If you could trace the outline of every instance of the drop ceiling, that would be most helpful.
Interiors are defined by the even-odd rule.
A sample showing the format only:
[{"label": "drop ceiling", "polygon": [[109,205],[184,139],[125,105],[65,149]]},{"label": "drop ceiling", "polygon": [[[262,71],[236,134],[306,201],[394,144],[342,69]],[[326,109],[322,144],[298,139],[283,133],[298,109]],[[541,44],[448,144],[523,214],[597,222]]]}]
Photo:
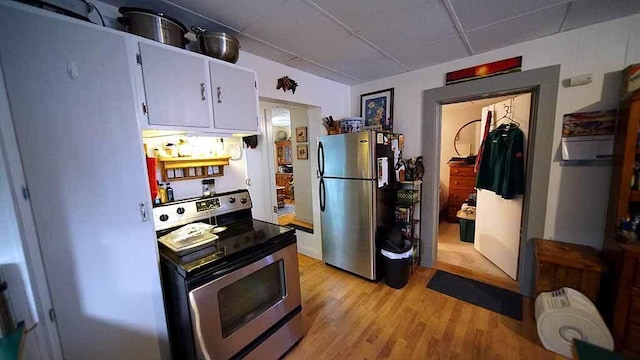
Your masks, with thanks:
[{"label": "drop ceiling", "polygon": [[640,12],[640,0],[169,0],[102,0],[112,5],[140,6],[164,12],[189,26],[198,25],[212,30],[230,32],[239,38],[242,50],[310,73],[346,84],[352,85],[470,56],[476,54],[568,30]]}]

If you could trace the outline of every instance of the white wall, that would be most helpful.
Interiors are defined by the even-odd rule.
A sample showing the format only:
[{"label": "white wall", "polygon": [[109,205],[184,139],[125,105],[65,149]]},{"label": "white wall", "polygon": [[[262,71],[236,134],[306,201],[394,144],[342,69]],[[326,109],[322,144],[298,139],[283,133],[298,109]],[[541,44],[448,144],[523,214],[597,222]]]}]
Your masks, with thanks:
[{"label": "white wall", "polygon": [[298,159],[297,154],[297,144],[309,144],[309,137],[307,141],[298,143],[295,136],[296,128],[301,127],[308,127],[309,120],[308,115],[308,111],[305,107],[299,109],[294,109],[290,111],[291,119],[291,128],[294,135],[291,140],[292,148],[292,159],[294,179],[295,209],[295,218],[308,223],[313,223],[313,213],[312,192],[311,179],[312,175],[311,170],[311,164],[309,159]]},{"label": "white wall", "polygon": [[594,81],[590,84],[573,88],[559,87],[553,146],[554,156],[551,163],[545,227],[545,238],[588,245],[601,249],[602,244],[610,181],[610,167],[559,167],[562,114],[579,111],[617,108],[619,92],[618,72],[628,65],[640,62],[640,14],[635,15],[593,25],[450,62],[363,84],[352,87],[352,97],[351,114],[359,114],[360,94],[391,87],[395,88],[394,130],[405,134],[406,140],[405,156],[418,156],[421,148],[422,90],[444,86],[444,73],[455,70],[515,56],[523,56],[523,71],[557,64],[561,64],[561,80],[580,74],[592,73]]}]

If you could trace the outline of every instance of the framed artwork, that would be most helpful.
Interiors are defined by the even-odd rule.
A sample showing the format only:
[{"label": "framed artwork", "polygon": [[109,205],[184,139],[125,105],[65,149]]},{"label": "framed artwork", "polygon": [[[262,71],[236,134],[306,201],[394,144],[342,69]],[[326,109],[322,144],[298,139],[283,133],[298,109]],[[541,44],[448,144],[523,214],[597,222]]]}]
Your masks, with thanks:
[{"label": "framed artwork", "polygon": [[363,94],[361,96],[361,102],[360,115],[364,120],[365,127],[373,128],[380,127],[384,130],[389,131],[393,131],[393,106],[394,88],[389,88],[389,89]]},{"label": "framed artwork", "polygon": [[296,130],[296,142],[300,143],[303,142],[307,142],[307,127],[305,126],[303,127],[297,127]]},{"label": "framed artwork", "polygon": [[308,159],[308,144],[298,144],[297,147],[297,159],[305,160]]}]

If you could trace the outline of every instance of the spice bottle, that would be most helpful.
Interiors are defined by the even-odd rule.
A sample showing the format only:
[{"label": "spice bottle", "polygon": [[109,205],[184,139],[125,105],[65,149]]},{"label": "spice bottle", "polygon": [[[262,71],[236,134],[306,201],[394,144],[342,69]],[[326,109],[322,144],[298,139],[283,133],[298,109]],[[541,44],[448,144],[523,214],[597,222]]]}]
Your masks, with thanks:
[{"label": "spice bottle", "polygon": [[166,189],[168,201],[170,202],[174,201],[174,192],[172,188],[170,187],[170,183],[165,184],[167,185]]}]

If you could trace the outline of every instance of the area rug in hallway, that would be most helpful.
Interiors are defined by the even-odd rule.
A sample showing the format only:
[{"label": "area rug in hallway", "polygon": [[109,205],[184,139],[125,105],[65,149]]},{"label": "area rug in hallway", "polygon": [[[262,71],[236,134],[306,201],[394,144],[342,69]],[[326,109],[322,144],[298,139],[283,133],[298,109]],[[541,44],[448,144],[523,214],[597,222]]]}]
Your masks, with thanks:
[{"label": "area rug in hallway", "polygon": [[278,216],[281,216],[286,214],[291,213],[295,211],[295,205],[291,204],[285,204],[282,208],[278,208]]},{"label": "area rug in hallway", "polygon": [[493,286],[474,280],[439,270],[438,269],[427,284],[428,288],[470,303],[517,320],[522,320],[522,296],[517,293]]}]

